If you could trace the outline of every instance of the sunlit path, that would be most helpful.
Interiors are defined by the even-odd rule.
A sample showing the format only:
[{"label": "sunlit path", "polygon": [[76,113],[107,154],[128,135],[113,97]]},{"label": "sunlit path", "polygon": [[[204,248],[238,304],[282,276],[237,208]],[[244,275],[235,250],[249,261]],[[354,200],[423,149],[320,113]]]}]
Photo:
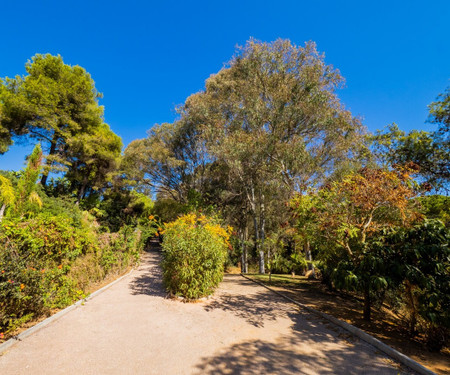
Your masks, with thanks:
[{"label": "sunlit path", "polygon": [[261,287],[236,275],[228,275],[212,299],[196,303],[185,303],[165,298],[158,266],[159,256],[157,252],[146,253],[139,269],[109,289],[13,347],[0,358],[0,374],[258,374],[337,374],[397,374],[402,372],[396,364],[375,351],[375,349],[311,315],[300,311],[296,307]]}]

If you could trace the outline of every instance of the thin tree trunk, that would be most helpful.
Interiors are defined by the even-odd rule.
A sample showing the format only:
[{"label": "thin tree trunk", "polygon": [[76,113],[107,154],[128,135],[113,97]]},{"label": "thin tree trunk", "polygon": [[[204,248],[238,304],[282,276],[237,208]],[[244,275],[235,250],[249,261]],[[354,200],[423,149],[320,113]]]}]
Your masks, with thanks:
[{"label": "thin tree trunk", "polygon": [[257,253],[259,253],[259,273],[264,274],[265,272],[264,255],[264,251],[261,245],[260,238],[261,231],[260,226],[258,222],[258,217],[256,209],[256,201],[254,188],[252,185],[251,190],[251,199],[250,204],[253,218],[254,226],[255,243],[256,247]]},{"label": "thin tree trunk", "polygon": [[[53,139],[50,146],[50,150],[48,155],[47,157],[52,155],[55,153],[56,149],[56,142],[55,140],[56,136],[54,135]],[[48,177],[48,172],[44,172],[41,179],[41,184],[42,186],[46,186],[47,181]],[[49,163],[47,158],[46,163],[49,168],[51,166],[51,162]]]},{"label": "thin tree trunk", "polygon": [[6,203],[5,203],[1,206],[0,211],[0,222],[2,221],[6,207]]},{"label": "thin tree trunk", "polygon": [[304,245],[305,255],[307,261],[308,267],[308,271],[312,271],[312,277],[315,278],[316,278],[315,272],[315,268],[312,262],[312,256],[311,252],[310,245],[309,241],[306,241]]},{"label": "thin tree trunk", "polygon": [[248,273],[248,248],[245,242],[248,240],[248,224],[246,224],[244,234],[244,246],[245,264],[244,262],[245,268],[245,273]]},{"label": "thin tree trunk", "polygon": [[247,257],[248,259],[247,251],[247,247],[245,242],[246,238],[246,236],[247,226],[244,231],[242,228],[240,231],[241,248],[242,252],[241,257],[241,272],[245,274],[246,273],[248,273],[248,262]]},{"label": "thin tree trunk", "polygon": [[260,233],[260,229],[258,224],[258,220],[256,212],[254,212],[253,215],[254,226],[255,232],[255,243],[257,251],[259,255],[259,273],[264,274],[265,272],[264,255],[264,251],[261,245],[260,236],[259,238]]},{"label": "thin tree trunk", "polygon": [[81,200],[84,196],[86,187],[87,186],[87,182],[85,181],[83,181],[83,183],[81,187],[80,188],[79,192],[77,196],[76,205],[80,205],[79,204]]},{"label": "thin tree trunk", "polygon": [[259,237],[260,237],[259,262],[259,271],[261,274],[265,274],[265,262],[264,251],[265,229],[265,214],[264,195],[260,195],[260,233]]}]

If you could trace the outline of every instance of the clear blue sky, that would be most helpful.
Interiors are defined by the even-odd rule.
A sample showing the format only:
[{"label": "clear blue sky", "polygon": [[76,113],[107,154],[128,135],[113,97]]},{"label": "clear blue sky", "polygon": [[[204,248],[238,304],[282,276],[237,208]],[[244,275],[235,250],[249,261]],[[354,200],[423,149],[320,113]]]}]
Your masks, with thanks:
[{"label": "clear blue sky", "polygon": [[[326,62],[339,69],[346,80],[346,88],[338,92],[341,99],[354,115],[363,117],[365,125],[373,131],[395,121],[403,130],[416,129],[432,130],[433,126],[425,123],[427,116],[427,105],[450,84],[450,1],[336,1],[244,1],[96,1],[3,0],[0,5],[1,19],[0,77],[24,74],[24,63],[36,53],[61,54],[67,64],[83,66],[92,76],[98,90],[104,94],[105,118],[113,130],[122,137],[125,145],[134,139],[144,137],[152,124],[172,121],[175,117],[174,106],[183,103],[187,96],[202,89],[206,78],[217,71],[232,57],[236,44],[243,45],[251,36],[266,42],[285,37],[298,45],[312,39],[326,56]],[[0,169],[18,169],[22,167],[27,148],[16,146],[0,158]]]}]

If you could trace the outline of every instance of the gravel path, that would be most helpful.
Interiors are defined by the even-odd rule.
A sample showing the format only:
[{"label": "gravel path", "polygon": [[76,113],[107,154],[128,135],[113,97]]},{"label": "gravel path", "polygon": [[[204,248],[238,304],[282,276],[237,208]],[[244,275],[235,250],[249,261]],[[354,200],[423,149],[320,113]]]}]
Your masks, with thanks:
[{"label": "gravel path", "polygon": [[142,265],[130,275],[86,303],[12,347],[0,357],[0,374],[162,374],[389,374],[409,373],[368,345],[356,339],[345,332],[311,314],[305,312],[262,287],[237,275],[227,275],[212,299],[196,303],[184,303],[166,298],[161,282],[161,275],[158,265],[160,257],[157,252],[148,252],[143,258]]}]

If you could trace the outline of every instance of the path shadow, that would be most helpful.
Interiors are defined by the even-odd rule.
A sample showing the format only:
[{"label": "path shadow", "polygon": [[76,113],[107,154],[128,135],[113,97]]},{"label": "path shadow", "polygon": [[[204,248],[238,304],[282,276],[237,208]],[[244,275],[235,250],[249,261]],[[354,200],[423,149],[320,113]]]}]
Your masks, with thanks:
[{"label": "path shadow", "polygon": [[[315,315],[301,309],[270,291],[262,288],[244,278],[226,276],[224,289],[231,292],[218,294],[213,301],[204,307],[208,311],[219,309],[229,312],[244,319],[250,324],[259,328],[264,327],[264,323],[279,318],[288,318],[291,322],[289,333],[281,335],[272,341],[259,340],[251,340],[232,345],[213,356],[202,358],[195,368],[198,374],[313,374],[390,374],[412,374],[409,370],[400,367],[393,361],[379,353],[372,347],[346,331]],[[237,285],[249,291],[245,294],[233,293],[232,288]]]},{"label": "path shadow", "polygon": [[224,289],[228,290],[231,288],[227,285],[232,285],[240,287],[244,287],[250,291],[244,295],[240,294],[222,293],[214,297],[212,301],[205,306],[205,311],[211,311],[215,309],[220,309],[224,311],[233,313],[235,315],[244,319],[250,324],[256,327],[264,327],[264,322],[276,320],[276,318],[287,314],[286,306],[276,306],[273,302],[274,295],[263,290],[263,291],[255,284],[237,275],[235,276],[227,275],[221,285]]},{"label": "path shadow", "polygon": [[260,340],[248,341],[232,345],[225,350],[212,357],[205,357],[196,365],[197,374],[225,375],[236,374],[248,375],[271,374],[336,374],[357,375],[362,374],[385,375],[407,374],[401,369],[393,367],[391,363],[380,361],[375,365],[372,357],[368,354],[364,355],[350,348],[341,348],[321,347],[321,350],[308,350],[309,338],[304,333],[303,337],[305,350],[301,351],[293,349],[301,343],[287,336],[280,337],[276,343]]},{"label": "path shadow", "polygon": [[145,295],[166,298],[167,294],[162,281],[162,271],[160,266],[161,256],[158,247],[152,247],[146,251],[142,258],[142,263],[137,272],[139,273],[130,284],[131,294],[134,295]]}]

